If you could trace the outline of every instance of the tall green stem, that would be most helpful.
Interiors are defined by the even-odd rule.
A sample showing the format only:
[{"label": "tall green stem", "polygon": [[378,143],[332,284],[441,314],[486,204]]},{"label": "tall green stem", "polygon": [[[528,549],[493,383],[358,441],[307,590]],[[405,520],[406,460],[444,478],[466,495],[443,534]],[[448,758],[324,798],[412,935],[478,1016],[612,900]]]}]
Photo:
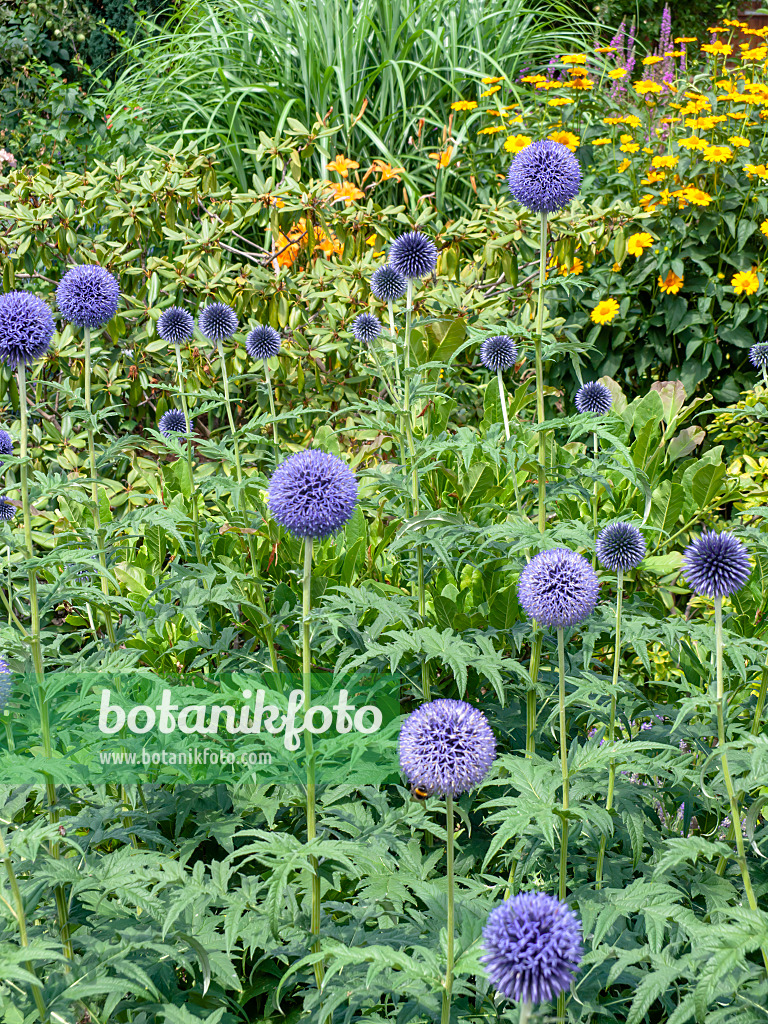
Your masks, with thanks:
[{"label": "tall green stem", "polygon": [[401,384],[401,377],[399,361],[399,355],[397,349],[396,334],[394,318],[394,310],[393,301],[389,300],[387,304],[389,325],[393,356],[395,365],[395,373],[398,389]]},{"label": "tall green stem", "polygon": [[[560,753],[562,780],[562,800],[564,812],[569,810],[568,745],[565,706],[565,668],[564,631],[562,627],[558,627],[557,634],[559,673],[559,713]],[[562,823],[559,874],[559,900],[565,901],[566,892],[569,827],[568,818],[564,815]],[[565,1008],[566,992],[561,992],[557,998],[557,1019],[565,1022]]]},{"label": "tall green stem", "polygon": [[195,489],[191,434],[192,426],[188,411],[185,392],[180,346],[175,344],[177,371],[177,386],[179,391],[185,423],[187,459],[190,483],[193,529],[197,561],[202,564],[201,544],[200,546],[197,498]]},{"label": "tall green stem", "polygon": [[[537,421],[540,429],[545,421],[542,346],[544,314],[544,295],[546,270],[547,214],[542,211],[540,226],[540,255],[537,306],[536,332],[534,339],[536,367],[536,391]],[[538,431],[538,518],[540,533],[546,530],[546,450],[544,429]]]},{"label": "tall green stem", "polygon": [[453,799],[451,794],[446,794],[446,803],[447,880],[448,888],[447,913],[447,962],[442,1005],[441,1024],[449,1024],[454,966],[454,933],[455,929],[454,914],[454,816]]},{"label": "tall green stem", "polygon": [[[0,857],[5,865],[15,906],[14,916],[16,917],[19,933],[20,944],[24,949],[29,948],[24,905],[17,879],[13,866],[10,854],[1,833],[0,836]],[[31,984],[33,998],[42,1022],[46,1022],[49,1019],[40,988],[36,983]],[[34,966],[31,961],[25,961],[24,968],[37,980],[37,976]]]},{"label": "tall green stem", "polygon": [[498,383],[501,407],[502,411],[506,440],[509,441],[511,436],[510,434],[510,430],[505,391],[503,381],[502,371],[500,367],[497,372],[498,378]]},{"label": "tall green stem", "polygon": [[280,453],[278,437],[278,430],[273,390],[269,368],[267,359],[263,359],[264,369],[269,398],[273,429],[273,437],[275,448],[276,465],[280,463]]},{"label": "tall green stem", "polygon": [[[30,642],[41,716],[41,733],[44,756],[48,759],[53,758],[48,701],[45,689],[44,670],[40,630],[40,618],[37,588],[37,571],[31,563],[34,558],[34,549],[31,530],[31,514],[27,460],[28,450],[28,424],[26,368],[24,363],[20,363],[17,370],[20,416],[21,489],[25,539],[30,565],[28,572],[31,623]],[[68,915],[62,887],[57,885],[55,892],[57,915],[64,951],[69,960],[73,959],[73,949],[69,932]],[[53,826],[59,821],[59,813],[56,807],[56,794],[53,779],[46,774],[46,793],[49,806],[49,820]],[[50,852],[53,859],[59,859],[59,842],[51,840]]]},{"label": "tall green stem", "polygon": [[535,731],[537,716],[535,685],[538,679],[543,641],[543,633],[538,624],[534,623],[534,635],[531,648],[531,654],[529,666],[529,674],[531,681],[531,687],[527,692],[526,723],[526,756],[531,757],[535,751]]},{"label": "tall green stem", "polygon": [[[594,486],[593,515],[593,537],[594,543],[596,546],[598,527],[598,506],[599,484],[595,479]],[[595,471],[597,474],[598,450],[598,440],[597,433],[593,433],[594,447],[594,453]],[[593,568],[597,567],[597,555],[595,549],[592,560]]]},{"label": "tall green stem", "polygon": [[[611,747],[611,757],[609,765],[609,773],[608,790],[606,802],[606,810],[610,812],[613,804],[616,764],[614,754],[615,732],[616,702],[619,674],[621,643],[621,625],[623,586],[623,571],[620,567],[617,571],[617,596],[615,626],[615,638],[612,685],[608,740]],[[606,847],[606,836],[601,836],[596,872],[596,889],[601,888],[603,866]]]},{"label": "tall green stem", "polygon": [[532,1010],[532,1002],[522,1002],[520,1005],[520,1009],[519,1024],[528,1024]]},{"label": "tall green stem", "polygon": [[[302,623],[302,669],[304,708],[305,713],[310,709],[312,700],[310,619],[313,542],[312,538],[304,538],[304,549]],[[310,842],[316,838],[316,797],[315,766],[312,733],[308,730],[304,730],[304,741],[307,763],[307,804],[306,809],[307,841]],[[311,948],[316,953],[320,948],[320,881],[317,860],[313,855],[310,859],[312,869],[311,888]],[[317,986],[321,988],[325,973],[323,963],[319,962],[314,965]]]},{"label": "tall green stem", "polygon": [[[84,327],[85,362],[84,367],[84,387],[85,403],[88,419],[87,432],[93,508],[93,518],[97,539],[98,555],[101,568],[101,589],[106,599],[110,595],[106,576],[106,562],[99,505],[97,475],[95,455],[94,432],[91,421],[92,412],[91,399],[91,333],[89,327]],[[110,643],[115,643],[115,636],[109,607],[105,603],[105,622]]]},{"label": "tall green stem", "polygon": [[[723,704],[724,700],[723,661],[722,595],[714,597],[715,617],[716,678],[716,700],[718,735],[718,742],[724,779],[729,799],[731,819],[734,826],[737,851],[737,863],[739,867],[745,892],[750,908],[755,912],[758,908],[748,868],[741,826],[740,811],[733,786],[727,759]],[[768,951],[762,946],[761,951],[766,971],[768,972]]]}]

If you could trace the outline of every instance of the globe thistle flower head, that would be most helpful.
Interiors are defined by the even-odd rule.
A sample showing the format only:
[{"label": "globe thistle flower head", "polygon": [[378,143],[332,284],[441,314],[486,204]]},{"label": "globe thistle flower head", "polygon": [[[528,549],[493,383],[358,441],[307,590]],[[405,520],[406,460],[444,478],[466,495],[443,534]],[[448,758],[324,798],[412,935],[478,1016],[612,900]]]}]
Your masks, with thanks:
[{"label": "globe thistle flower head", "polygon": [[579,388],[575,397],[576,410],[581,413],[606,414],[612,406],[612,395],[608,387],[597,381],[591,381]]},{"label": "globe thistle flower head", "polygon": [[16,507],[3,498],[0,498],[0,521],[10,521],[16,516]]},{"label": "globe thistle flower head", "polygon": [[574,155],[566,146],[551,140],[544,140],[529,144],[516,155],[508,171],[508,184],[511,195],[520,204],[537,213],[550,213],[560,210],[569,204],[579,191],[582,177],[580,164]]},{"label": "globe thistle flower head", "polygon": [[114,317],[117,310],[120,294],[118,282],[109,271],[97,264],[84,264],[69,268],[57,286],[56,297],[57,306],[65,319],[78,326],[93,329],[100,328]]},{"label": "globe thistle flower head", "polygon": [[749,352],[749,358],[753,366],[758,369],[764,369],[768,364],[768,341],[751,345]]},{"label": "globe thistle flower head", "polygon": [[401,234],[393,241],[390,247],[388,261],[391,268],[408,280],[422,278],[433,272],[436,266],[438,253],[434,242],[425,234],[419,231],[412,231]]},{"label": "globe thistle flower head", "polygon": [[598,536],[596,544],[596,553],[601,566],[616,571],[625,571],[637,567],[642,561],[646,553],[646,545],[643,536],[638,528],[626,522],[615,522],[604,528]]},{"label": "globe thistle flower head", "polygon": [[277,355],[281,347],[281,338],[277,330],[267,325],[258,325],[250,331],[246,339],[245,345],[248,355],[255,360],[265,360]]},{"label": "globe thistle flower head", "polygon": [[407,279],[390,265],[383,265],[374,272],[371,278],[370,285],[373,295],[381,301],[388,302],[397,301],[405,295],[407,288]]},{"label": "globe thistle flower head", "polygon": [[188,426],[183,412],[175,409],[170,409],[161,416],[158,426],[160,433],[167,439],[179,434],[187,435],[188,431]]},{"label": "globe thistle flower head", "polygon": [[35,295],[21,291],[12,291],[0,295],[0,360],[13,370],[21,364],[27,365],[46,354],[55,330],[55,325],[52,313],[48,305]]},{"label": "globe thistle flower head", "polygon": [[558,548],[541,552],[533,557],[521,573],[518,584],[518,597],[521,605],[528,615],[542,625],[562,628],[580,623],[593,612],[599,597],[599,581],[590,563],[582,556],[568,549]]},{"label": "globe thistle flower head", "polygon": [[480,784],[488,773],[496,755],[496,740],[485,715],[478,709],[463,701],[451,699],[439,699],[421,705],[406,718],[400,731],[399,750],[401,768],[411,784],[421,786],[431,794],[458,796]]},{"label": "globe thistle flower head", "polygon": [[12,681],[11,670],[7,662],[4,658],[0,657],[0,712],[5,710],[12,694]]},{"label": "globe thistle flower head", "polygon": [[194,319],[188,311],[179,306],[171,306],[163,311],[157,322],[157,334],[162,340],[175,345],[179,345],[183,342],[192,338],[194,329]]},{"label": "globe thistle flower head", "polygon": [[692,588],[697,594],[710,597],[721,597],[731,595],[743,587],[752,571],[746,546],[732,534],[728,532],[715,533],[711,532],[703,534],[686,549],[683,556],[683,574]]},{"label": "globe thistle flower head", "polygon": [[219,341],[224,340],[234,335],[238,328],[238,320],[234,310],[229,306],[223,303],[214,302],[207,305],[199,312],[197,324],[202,335],[212,341]]},{"label": "globe thistle flower head", "polygon": [[[9,455],[13,454],[13,439],[7,431],[0,429],[0,454]],[[0,466],[4,465],[2,461],[0,461]]]},{"label": "globe thistle flower head", "polygon": [[317,449],[307,449],[291,456],[279,465],[271,479],[268,490],[268,506],[275,520],[297,538],[325,538],[340,530],[352,516],[358,499],[358,487],[355,475],[342,460],[331,454]]},{"label": "globe thistle flower head", "polygon": [[366,313],[362,313],[354,319],[351,326],[351,330],[356,340],[363,343],[368,343],[381,334],[382,326],[378,318],[374,315]]},{"label": "globe thistle flower head", "polygon": [[506,998],[534,1004],[553,1001],[569,987],[582,959],[582,931],[580,919],[565,903],[544,892],[521,892],[492,910],[483,929],[483,950],[480,959],[493,985]]},{"label": "globe thistle flower head", "polygon": [[484,340],[480,349],[480,361],[488,369],[495,372],[508,369],[516,363],[518,356],[518,349],[513,339],[505,335],[490,337]]}]

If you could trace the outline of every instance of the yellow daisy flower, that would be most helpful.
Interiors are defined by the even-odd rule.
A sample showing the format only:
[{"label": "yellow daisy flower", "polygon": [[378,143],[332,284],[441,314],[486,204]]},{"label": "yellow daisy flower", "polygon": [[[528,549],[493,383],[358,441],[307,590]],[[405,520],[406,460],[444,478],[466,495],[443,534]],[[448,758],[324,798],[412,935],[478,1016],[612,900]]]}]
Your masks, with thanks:
[{"label": "yellow daisy flower", "polygon": [[591,312],[590,317],[593,322],[597,324],[605,324],[609,323],[617,316],[620,307],[617,301],[613,298],[609,298],[598,303],[596,307]]}]

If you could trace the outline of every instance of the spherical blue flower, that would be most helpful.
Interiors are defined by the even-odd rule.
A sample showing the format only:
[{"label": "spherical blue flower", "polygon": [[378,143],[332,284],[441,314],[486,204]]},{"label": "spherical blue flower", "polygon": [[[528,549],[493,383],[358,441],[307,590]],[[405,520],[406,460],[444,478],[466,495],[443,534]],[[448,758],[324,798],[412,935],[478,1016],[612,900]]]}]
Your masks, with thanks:
[{"label": "spherical blue flower", "polygon": [[370,283],[371,290],[375,297],[381,301],[389,302],[398,300],[405,295],[407,288],[407,281],[405,277],[392,267],[388,265],[380,266],[373,274]]},{"label": "spherical blue flower", "polygon": [[518,349],[513,339],[508,336],[502,335],[490,337],[484,340],[480,349],[480,360],[485,367],[492,371],[504,370],[514,366],[518,357]]},{"label": "spherical blue flower", "polygon": [[685,550],[683,558],[683,575],[696,593],[711,597],[721,597],[735,593],[743,587],[752,571],[746,546],[730,532],[712,533],[703,534]]},{"label": "spherical blue flower", "polygon": [[598,536],[596,544],[596,553],[601,566],[615,571],[620,570],[625,571],[637,567],[642,561],[646,553],[646,545],[643,536],[637,527],[625,522],[615,522],[604,528]]},{"label": "spherical blue flower", "polygon": [[382,327],[381,323],[377,317],[371,314],[366,313],[362,313],[355,318],[351,325],[351,330],[356,340],[364,343],[368,343],[381,334]]},{"label": "spherical blue flower", "polygon": [[749,358],[755,368],[762,369],[768,366],[768,342],[763,342],[752,345],[749,351]]},{"label": "spherical blue flower", "polygon": [[521,892],[492,910],[483,929],[483,952],[480,958],[493,985],[508,999],[535,1004],[555,1000],[560,993],[568,989],[583,957],[581,921],[568,906],[551,895],[541,892]]},{"label": "spherical blue flower", "polygon": [[281,347],[281,336],[273,327],[266,325],[257,325],[248,335],[245,343],[246,351],[251,358],[257,360],[264,360],[278,355]]},{"label": "spherical blue flower", "polygon": [[217,341],[226,339],[234,335],[238,328],[238,320],[234,310],[226,304],[217,302],[206,305],[199,314],[197,324],[201,333],[210,340]]},{"label": "spherical blue flower", "polygon": [[16,508],[6,500],[4,498],[0,498],[0,521],[8,521],[13,519],[16,514]]},{"label": "spherical blue flower", "polygon": [[[9,455],[13,454],[13,439],[7,431],[0,429],[0,454]],[[2,461],[0,461],[0,466],[4,465]]]},{"label": "spherical blue flower", "polygon": [[392,243],[390,247],[388,261],[391,268],[407,279],[415,279],[427,276],[436,268],[438,250],[430,237],[420,231],[411,231],[400,235]]},{"label": "spherical blue flower", "polygon": [[41,357],[47,352],[55,330],[55,324],[51,310],[45,302],[33,294],[20,291],[11,291],[0,296],[0,360],[14,370],[19,364],[29,364]]},{"label": "spherical blue flower", "polygon": [[461,700],[439,699],[421,705],[406,718],[401,728],[399,743],[400,765],[410,783],[425,788],[429,794],[458,796],[480,784],[488,773],[496,755],[496,741],[486,717],[480,710]]},{"label": "spherical blue flower", "polygon": [[170,409],[161,416],[158,426],[159,431],[164,437],[169,438],[177,434],[185,434],[188,433],[187,422],[182,411],[174,409]]},{"label": "spherical blue flower", "polygon": [[11,670],[6,660],[0,657],[0,712],[6,708],[12,694],[12,679]]},{"label": "spherical blue flower", "polygon": [[584,557],[568,549],[559,548],[541,552],[533,557],[521,573],[518,584],[518,598],[525,612],[533,619],[545,626],[565,627],[580,623],[593,612],[599,598],[599,582],[591,565]]},{"label": "spherical blue flower", "polygon": [[309,449],[294,454],[280,464],[271,478],[268,490],[268,505],[274,519],[297,538],[324,538],[341,529],[352,515],[357,502],[358,490],[356,477],[345,463],[335,456],[317,449]]},{"label": "spherical blue flower", "polygon": [[163,311],[157,322],[157,334],[162,340],[174,345],[178,345],[193,337],[194,323],[192,315],[186,310],[177,306],[171,306]]},{"label": "spherical blue flower", "polygon": [[579,162],[567,147],[550,139],[529,144],[516,155],[508,171],[508,184],[511,195],[519,203],[536,213],[550,213],[561,209],[570,203],[579,191],[582,176]]},{"label": "spherical blue flower", "polygon": [[597,381],[591,381],[579,388],[575,397],[576,410],[580,413],[606,414],[612,406],[612,395],[608,387]]},{"label": "spherical blue flower", "polygon": [[86,264],[73,267],[67,271],[59,283],[56,293],[56,301],[59,309],[65,319],[78,326],[96,329],[101,327],[114,317],[117,310],[120,294],[118,282],[109,271],[97,264]]}]

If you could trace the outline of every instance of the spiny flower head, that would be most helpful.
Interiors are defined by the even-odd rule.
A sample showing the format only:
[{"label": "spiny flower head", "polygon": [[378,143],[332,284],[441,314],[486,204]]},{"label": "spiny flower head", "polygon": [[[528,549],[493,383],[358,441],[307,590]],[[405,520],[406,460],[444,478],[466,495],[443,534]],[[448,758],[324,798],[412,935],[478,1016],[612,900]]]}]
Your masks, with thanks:
[{"label": "spiny flower head", "polygon": [[97,264],[85,264],[72,267],[65,274],[57,286],[56,297],[57,306],[66,320],[80,327],[96,329],[101,327],[114,317],[117,310],[120,294],[118,282],[109,271]]},{"label": "spiny flower head", "polygon": [[400,235],[391,244],[388,258],[389,266],[399,274],[408,279],[415,279],[425,277],[434,271],[437,261],[437,249],[432,239],[422,232],[413,230]]},{"label": "spiny flower head", "polygon": [[518,595],[520,603],[527,614],[542,625],[553,626],[560,628],[580,623],[593,612],[599,597],[599,582],[591,565],[584,557],[568,549],[557,548],[541,552],[533,557],[521,573],[518,584]]},{"label": "spiny flower head", "polygon": [[22,363],[27,365],[46,354],[55,330],[55,324],[51,310],[45,302],[33,294],[21,291],[12,291],[0,295],[0,360],[13,370]]},{"label": "spiny flower head", "polygon": [[768,342],[760,342],[751,346],[749,352],[749,357],[752,364],[755,368],[762,369],[768,366]]},{"label": "spiny flower head", "polygon": [[367,344],[381,334],[382,326],[378,318],[374,315],[366,313],[360,313],[351,324],[351,330],[356,340]]},{"label": "spiny flower head", "polygon": [[421,705],[406,718],[400,731],[399,748],[401,768],[410,782],[427,790],[430,794],[458,796],[480,784],[488,773],[496,755],[496,740],[485,715],[478,709],[463,701],[451,699],[439,699]]},{"label": "spiny flower head", "polygon": [[281,347],[281,338],[277,330],[268,325],[258,325],[251,330],[246,339],[245,345],[248,355],[255,360],[265,360],[278,355]]},{"label": "spiny flower head", "polygon": [[549,139],[532,143],[521,150],[515,157],[508,171],[508,182],[510,193],[515,200],[532,211],[551,213],[561,209],[570,203],[579,191],[582,176],[579,162],[570,150],[563,144]]},{"label": "spiny flower head", "polygon": [[215,302],[207,305],[199,312],[197,325],[203,336],[213,341],[219,341],[224,340],[234,335],[238,328],[238,320],[234,310],[230,306],[223,303]]},{"label": "spiny flower head", "polygon": [[518,349],[513,339],[505,335],[490,337],[484,340],[480,349],[480,361],[488,369],[492,371],[504,370],[514,366],[518,357]]},{"label": "spiny flower head", "polygon": [[12,681],[11,670],[7,662],[4,658],[0,657],[0,711],[5,710],[12,694]]},{"label": "spiny flower head", "polygon": [[0,520],[5,521],[10,521],[16,516],[16,508],[5,499],[0,497]]},{"label": "spiny flower head", "polygon": [[371,291],[378,300],[387,302],[399,300],[407,291],[407,281],[405,277],[391,266],[385,265],[380,267],[373,273],[370,283]]},{"label": "spiny flower head", "polygon": [[521,892],[492,910],[483,929],[483,952],[480,959],[493,985],[508,999],[535,1004],[555,1000],[560,993],[568,989],[582,959],[582,928],[578,917],[568,906],[551,895],[541,892]]},{"label": "spiny flower head", "polygon": [[177,434],[186,434],[188,430],[187,422],[182,411],[174,409],[170,409],[161,416],[158,426],[159,431],[164,437],[169,438]]},{"label": "spiny flower head", "polygon": [[[13,454],[13,437],[6,431],[0,429],[0,454],[7,455]],[[0,466],[2,466],[4,462],[0,461]]]},{"label": "spiny flower head", "polygon": [[604,567],[615,571],[620,570],[625,571],[637,567],[646,555],[646,545],[643,536],[638,528],[629,523],[623,522],[615,522],[604,528],[597,537],[596,552],[600,564]]},{"label": "spiny flower head", "polygon": [[685,550],[683,558],[683,574],[695,592],[708,597],[719,597],[731,595],[743,587],[752,571],[746,546],[730,532],[712,533],[703,534]]},{"label": "spiny flower head", "polygon": [[604,414],[608,412],[612,405],[612,395],[608,387],[597,381],[591,381],[579,388],[575,397],[575,405],[579,413],[587,413]]},{"label": "spiny flower head", "polygon": [[278,466],[270,481],[268,492],[269,509],[276,521],[297,538],[324,538],[340,530],[353,514],[358,499],[358,487],[355,475],[343,461],[332,454],[316,449],[308,449],[292,455]]},{"label": "spiny flower head", "polygon": [[163,311],[157,323],[157,332],[159,337],[170,344],[179,345],[184,341],[192,338],[194,329],[194,319],[188,311],[179,306],[172,306]]}]

